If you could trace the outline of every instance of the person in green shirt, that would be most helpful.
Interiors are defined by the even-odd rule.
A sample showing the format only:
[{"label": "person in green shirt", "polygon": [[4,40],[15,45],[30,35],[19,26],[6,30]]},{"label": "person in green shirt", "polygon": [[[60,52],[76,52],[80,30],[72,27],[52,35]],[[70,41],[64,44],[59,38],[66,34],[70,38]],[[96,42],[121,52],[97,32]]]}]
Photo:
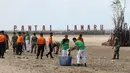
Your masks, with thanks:
[{"label": "person in green shirt", "polygon": [[37,43],[37,39],[38,39],[35,32],[34,34],[33,32],[33,35],[31,39],[31,52],[32,54],[34,48],[34,53],[36,54]]},{"label": "person in green shirt", "polygon": [[74,36],[73,40],[75,44],[75,46],[71,49],[69,49],[69,53],[71,50],[77,49],[78,50],[77,55],[77,66],[78,66],[82,65],[80,63],[80,59],[82,59],[84,63],[85,66],[87,66],[86,61],[86,57],[85,46],[81,40],[77,40]]},{"label": "person in green shirt", "polygon": [[11,42],[13,43],[12,46],[14,54],[16,52],[17,44],[17,39],[18,37],[14,31]]},{"label": "person in green shirt", "polygon": [[62,56],[67,56],[68,55],[69,43],[68,35],[65,35],[65,37],[61,42],[62,52]]},{"label": "person in green shirt", "polygon": [[27,34],[25,38],[26,46],[26,51],[29,52],[31,48],[30,41],[30,36],[28,32],[25,33]]}]

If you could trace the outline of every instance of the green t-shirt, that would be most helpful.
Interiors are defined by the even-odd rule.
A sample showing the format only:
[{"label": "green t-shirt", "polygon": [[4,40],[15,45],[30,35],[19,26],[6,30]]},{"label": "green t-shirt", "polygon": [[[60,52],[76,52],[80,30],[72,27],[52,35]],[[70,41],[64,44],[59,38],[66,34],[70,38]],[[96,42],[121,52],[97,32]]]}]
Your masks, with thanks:
[{"label": "green t-shirt", "polygon": [[85,48],[85,46],[82,41],[78,40],[75,42],[75,44],[78,48],[79,46],[79,50],[84,50]]},{"label": "green t-shirt", "polygon": [[35,36],[32,37],[32,42],[35,43],[37,42],[37,37]]},{"label": "green t-shirt", "polygon": [[69,40],[64,42],[63,43],[64,40],[64,38],[61,42],[62,48],[62,50],[66,50],[69,49]]},{"label": "green t-shirt", "polygon": [[12,42],[15,43],[16,42],[18,37],[15,35],[12,37]]},{"label": "green t-shirt", "polygon": [[26,40],[30,40],[30,36],[26,36],[25,38]]}]

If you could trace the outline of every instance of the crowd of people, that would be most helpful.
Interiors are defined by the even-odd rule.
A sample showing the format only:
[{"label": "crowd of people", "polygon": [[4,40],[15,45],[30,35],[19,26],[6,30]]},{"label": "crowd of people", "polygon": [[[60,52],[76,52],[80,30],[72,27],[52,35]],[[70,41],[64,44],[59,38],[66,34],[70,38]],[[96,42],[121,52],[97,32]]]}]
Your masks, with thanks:
[{"label": "crowd of people", "polygon": [[[86,49],[83,38],[82,39],[82,34],[80,34],[78,38],[75,38],[75,37],[72,39],[75,44],[75,46],[71,47],[70,47],[69,43],[70,45],[70,40],[68,39],[68,35],[64,35],[66,36],[60,41],[62,42],[53,42],[53,33],[50,33],[50,36],[48,38],[48,43],[47,42],[43,35],[43,33],[40,33],[39,37],[37,37],[36,33],[33,33],[33,34],[32,38],[28,32],[18,32],[18,36],[16,32],[14,32],[10,42],[12,46],[13,49],[13,53],[17,55],[22,55],[22,52],[28,52],[36,54],[36,59],[39,59],[39,55],[41,59],[43,58],[43,54],[45,49],[47,49],[47,44],[48,44],[49,50],[47,54],[46,55],[47,59],[48,57],[53,58],[54,58],[53,55],[53,51],[56,54],[60,53],[58,52],[62,53],[62,56],[68,56],[71,52],[72,51],[76,49],[78,51],[77,54],[77,66],[80,66],[81,65],[80,60],[82,59],[84,63],[84,66],[87,66],[86,61],[87,57],[86,56]],[[8,45],[10,45],[6,42],[9,42],[9,38],[8,35],[3,32],[5,31],[1,31],[0,34],[0,58],[4,58],[4,54],[8,48]],[[118,40],[116,37],[115,48],[116,48],[114,56],[113,60],[114,59],[115,59],[117,55],[118,60],[119,58],[119,47]]]}]

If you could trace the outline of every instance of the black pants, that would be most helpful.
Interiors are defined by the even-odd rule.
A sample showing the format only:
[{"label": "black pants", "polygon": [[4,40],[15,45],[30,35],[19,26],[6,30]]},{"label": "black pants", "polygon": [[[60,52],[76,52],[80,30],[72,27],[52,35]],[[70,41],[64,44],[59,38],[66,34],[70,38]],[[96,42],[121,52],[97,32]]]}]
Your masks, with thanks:
[{"label": "black pants", "polygon": [[17,55],[21,55],[22,53],[22,43],[18,43],[17,46],[16,53]]},{"label": "black pants", "polygon": [[6,42],[5,46],[6,50],[9,49],[9,43],[7,39]]},{"label": "black pants", "polygon": [[54,57],[52,56],[53,48],[53,43],[49,43],[49,51],[47,55],[50,55],[50,57]]},{"label": "black pants", "polygon": [[14,54],[16,51],[17,46],[16,42],[13,42],[13,46],[12,46]]},{"label": "black pants", "polygon": [[37,46],[36,43],[33,43],[31,46],[31,53],[33,53],[33,48],[34,50],[35,55],[36,54],[36,50]]},{"label": "black pants", "polygon": [[4,57],[5,49],[5,42],[0,42],[0,57]]},{"label": "black pants", "polygon": [[25,48],[25,49],[22,50],[26,50],[26,44],[24,41],[22,46]]},{"label": "black pants", "polygon": [[38,44],[37,56],[38,58],[41,53],[41,57],[42,59],[43,55],[45,44]]}]

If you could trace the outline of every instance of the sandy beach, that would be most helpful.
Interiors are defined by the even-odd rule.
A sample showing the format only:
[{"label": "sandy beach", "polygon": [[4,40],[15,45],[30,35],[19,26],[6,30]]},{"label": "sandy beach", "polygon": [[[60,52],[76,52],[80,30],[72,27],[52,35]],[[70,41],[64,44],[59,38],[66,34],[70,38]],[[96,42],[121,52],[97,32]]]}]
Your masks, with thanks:
[{"label": "sandy beach", "polygon": [[[11,45],[9,49],[5,54],[5,59],[0,59],[0,73],[130,73],[130,48],[128,47],[121,47],[120,50],[120,59],[118,60],[112,60],[113,52],[112,47],[108,46],[102,46],[101,43],[108,41],[109,35],[89,35],[87,36],[83,36],[85,42],[87,55],[87,63],[88,67],[84,67],[68,66],[60,66],[58,62],[58,56],[61,54],[57,55],[54,55],[54,59],[47,58],[45,55],[47,52],[47,50],[45,50],[43,59],[36,59],[36,55],[30,53],[24,52],[21,56],[15,55],[13,53]],[[54,35],[54,41],[61,41],[62,38],[64,38],[64,36]],[[76,50],[71,53],[73,57],[73,63],[76,63],[76,56],[77,52]],[[71,46],[75,45],[74,44],[72,41],[73,35],[70,35],[69,38],[71,41]],[[45,38],[49,37],[46,34]],[[74,36],[77,37],[79,36]],[[11,38],[11,35],[10,36]]]}]

